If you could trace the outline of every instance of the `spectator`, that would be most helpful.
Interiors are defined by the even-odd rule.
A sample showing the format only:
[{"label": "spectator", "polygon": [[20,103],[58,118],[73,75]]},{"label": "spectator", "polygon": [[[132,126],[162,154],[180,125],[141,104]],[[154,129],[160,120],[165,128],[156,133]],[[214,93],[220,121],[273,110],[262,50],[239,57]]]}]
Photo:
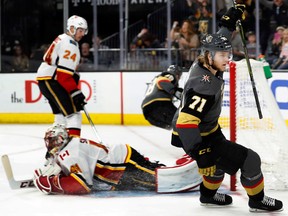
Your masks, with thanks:
[{"label": "spectator", "polygon": [[[287,19],[288,17],[287,9],[288,9],[287,1],[283,0],[260,0],[259,25],[260,23],[260,42],[261,52],[264,56],[266,54],[268,45],[269,39],[271,35],[271,25],[270,27],[271,17],[273,16],[277,26],[283,25],[287,25],[288,23]],[[245,19],[242,23],[245,30],[245,32],[250,31],[254,31],[255,29],[255,19],[254,15],[255,7],[255,2],[250,0],[243,0],[243,4],[244,2],[246,6],[245,13]],[[273,28],[272,32],[275,29]]]},{"label": "spectator", "polygon": [[233,59],[234,61],[238,61],[244,58],[245,57],[243,45],[240,33],[238,27],[237,30],[232,33],[231,43],[232,45]]},{"label": "spectator", "polygon": [[200,44],[199,37],[198,33],[194,30],[191,20],[184,20],[180,29],[179,34],[178,33],[176,27],[178,25],[177,21],[174,22],[173,27],[170,32],[170,36],[172,40],[178,42],[179,47],[180,49],[182,61],[182,67],[184,67],[189,68],[192,64],[194,62],[196,55],[197,57],[198,52],[197,48],[198,48]]},{"label": "spectator", "polygon": [[41,61],[43,60],[43,56],[46,52],[48,49],[50,45],[51,44],[43,44],[37,49],[36,49],[31,53],[30,58],[30,59],[37,60],[41,60]]},{"label": "spectator", "polygon": [[132,51],[138,48],[161,48],[161,47],[160,43],[156,36],[151,33],[147,28],[143,28],[132,41],[130,48]]},{"label": "spectator", "polygon": [[102,38],[98,35],[95,39],[93,36],[92,40],[93,44],[92,48],[89,49],[91,50],[89,51],[94,52],[94,48],[96,45],[98,50],[101,49],[99,50],[104,49],[109,49],[109,48],[108,46],[103,44]]},{"label": "spectator", "polygon": [[28,71],[29,67],[29,59],[27,55],[23,52],[23,49],[21,45],[19,44],[17,44],[13,47],[14,53],[11,64],[12,66],[12,71],[15,72],[23,72]]},{"label": "spectator", "polygon": [[272,16],[273,14],[277,26],[288,26],[288,7],[287,3],[283,0],[275,0],[271,1],[267,0],[260,0],[260,4],[261,3],[272,11]]},{"label": "spectator", "polygon": [[[172,29],[170,33],[171,41],[171,47],[173,50],[171,51],[172,57],[172,64],[179,65],[183,64],[182,63],[181,52],[180,54],[178,39],[179,39],[181,34],[180,31],[181,28],[179,26],[177,21],[176,20],[173,24]],[[164,46],[167,48],[167,44],[166,42]],[[173,33],[172,31],[173,29]]]},{"label": "spectator", "polygon": [[273,36],[271,47],[271,51],[267,57],[265,58],[267,62],[271,65],[277,60],[280,54],[281,50],[282,43],[283,37],[283,31],[286,29],[282,26],[280,26],[276,28],[276,31]]},{"label": "spectator", "polygon": [[94,55],[94,52],[95,48],[96,48],[98,56],[98,65],[97,69],[108,69],[112,64],[113,60],[115,60],[115,58],[119,58],[116,52],[109,50],[109,46],[103,44],[102,38],[98,35],[97,37],[92,37],[93,46],[90,49],[90,50]]},{"label": "spectator", "polygon": [[30,58],[29,65],[30,71],[37,71],[38,68],[42,62],[44,54],[45,54],[48,49],[50,45],[51,44],[43,44],[38,48],[33,50],[31,54],[30,53]]},{"label": "spectator", "polygon": [[199,26],[199,31],[201,34],[201,36],[203,36],[209,32],[211,33],[212,29],[211,26],[212,12],[212,8],[211,4],[209,0],[196,0],[197,5],[198,5],[196,14],[195,15],[196,19],[198,20]]},{"label": "spectator", "polygon": [[139,69],[145,69],[154,68],[159,66],[159,58],[154,58],[158,55],[159,57],[160,52],[157,52],[157,48],[162,48],[161,44],[156,36],[150,32],[147,28],[143,28],[132,41],[130,45],[130,61],[134,63],[133,67],[135,66]]},{"label": "spectator", "polygon": [[202,20],[205,19],[205,20],[213,18],[212,17],[212,10],[210,1],[206,0],[197,0],[196,3],[198,6],[197,11],[195,15],[198,20]]},{"label": "spectator", "polygon": [[272,67],[274,69],[288,69],[288,29],[285,29],[283,32],[283,40],[281,48],[281,51],[279,57],[274,63]]},{"label": "spectator", "polygon": [[259,24],[260,32],[259,36],[260,44],[261,49],[260,50],[263,55],[264,55],[267,53],[267,49],[269,44],[268,42],[270,41],[271,27],[269,23],[271,22],[272,12],[269,8],[265,7],[262,3],[258,6],[260,7],[259,16]]},{"label": "spectator", "polygon": [[81,55],[80,64],[83,63],[87,63],[92,64],[93,62],[93,56],[91,52],[90,51],[90,44],[86,42],[84,42],[83,44],[82,42],[81,49]]},{"label": "spectator", "polygon": [[78,70],[81,71],[89,71],[93,69],[93,65],[94,59],[92,52],[90,52],[90,44],[86,42],[85,42],[81,44],[80,51],[81,56],[80,61],[80,65],[79,63]]},{"label": "spectator", "polygon": [[249,58],[251,58],[256,59],[257,55],[256,57],[256,36],[254,32],[253,31],[249,31],[246,35],[247,39],[247,43],[246,45]]},{"label": "spectator", "polygon": [[197,24],[198,23],[198,19],[199,17],[196,16],[197,12],[198,14],[198,6],[197,2],[194,1],[196,0],[186,0],[186,7],[188,11],[189,14],[188,19],[193,19],[197,20]]}]

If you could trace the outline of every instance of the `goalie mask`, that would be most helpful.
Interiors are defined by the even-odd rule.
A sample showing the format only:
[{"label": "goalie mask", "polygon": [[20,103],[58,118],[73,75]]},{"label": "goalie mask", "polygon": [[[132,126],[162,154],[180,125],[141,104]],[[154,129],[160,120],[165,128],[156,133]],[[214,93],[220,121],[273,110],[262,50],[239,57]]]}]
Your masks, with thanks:
[{"label": "goalie mask", "polygon": [[51,127],[46,131],[44,139],[46,147],[49,153],[53,154],[53,155],[63,148],[68,142],[69,140],[68,130],[66,129],[64,125],[63,125],[58,124]]},{"label": "goalie mask", "polygon": [[[85,34],[86,36],[88,32],[88,28],[87,21],[83,18],[79,16],[74,15],[70,17],[67,21],[67,29],[71,35],[75,35],[77,29],[79,28],[83,28],[85,30]],[[74,33],[71,32],[70,27],[73,26],[74,28]]]}]

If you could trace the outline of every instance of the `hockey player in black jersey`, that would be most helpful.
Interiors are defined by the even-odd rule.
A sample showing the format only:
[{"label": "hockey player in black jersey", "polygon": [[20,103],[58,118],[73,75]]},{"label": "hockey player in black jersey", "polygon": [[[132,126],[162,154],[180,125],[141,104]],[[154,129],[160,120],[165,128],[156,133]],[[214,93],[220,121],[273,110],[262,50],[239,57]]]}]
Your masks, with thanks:
[{"label": "hockey player in black jersey", "polygon": [[173,124],[172,145],[183,148],[187,154],[197,161],[198,168],[199,173],[202,174],[203,180],[200,186],[200,201],[202,205],[220,205],[224,206],[232,204],[232,197],[226,194],[222,194],[217,192],[224,178],[225,172],[233,176],[239,169],[241,172],[240,180],[249,198],[248,204],[251,212],[268,211],[279,211],[283,210],[283,205],[281,201],[265,195],[263,174],[261,170],[261,160],[258,154],[252,150],[226,139],[221,130],[218,120],[221,111],[224,82],[222,76],[225,69],[228,63],[232,58],[231,34],[235,29],[237,20],[241,19],[245,5],[237,5],[237,7],[231,7],[221,19],[221,27],[216,34],[208,34],[201,40],[202,44],[202,49],[196,63],[191,66],[188,79],[184,87],[181,104],[173,120]]},{"label": "hockey player in black jersey", "polygon": [[151,124],[158,127],[166,129],[171,129],[172,120],[175,113],[177,109],[173,102],[174,97],[180,99],[183,89],[178,87],[178,81],[181,79],[182,71],[180,67],[176,65],[170,65],[167,70],[156,76],[149,85],[147,90],[143,101],[141,106],[145,119]]}]

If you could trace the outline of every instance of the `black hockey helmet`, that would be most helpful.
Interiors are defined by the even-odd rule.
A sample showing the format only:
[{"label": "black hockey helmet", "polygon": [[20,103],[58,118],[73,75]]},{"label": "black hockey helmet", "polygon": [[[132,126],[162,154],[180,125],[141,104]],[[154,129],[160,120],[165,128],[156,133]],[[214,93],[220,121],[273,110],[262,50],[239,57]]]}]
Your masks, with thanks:
[{"label": "black hockey helmet", "polygon": [[202,47],[202,51],[230,51],[232,48],[231,42],[228,39],[228,38],[223,35],[219,34],[207,34],[201,39]]},{"label": "black hockey helmet", "polygon": [[177,74],[179,77],[179,79],[182,75],[182,70],[180,66],[176,65],[171,65],[167,68],[166,72],[170,74],[172,74],[176,76]]}]

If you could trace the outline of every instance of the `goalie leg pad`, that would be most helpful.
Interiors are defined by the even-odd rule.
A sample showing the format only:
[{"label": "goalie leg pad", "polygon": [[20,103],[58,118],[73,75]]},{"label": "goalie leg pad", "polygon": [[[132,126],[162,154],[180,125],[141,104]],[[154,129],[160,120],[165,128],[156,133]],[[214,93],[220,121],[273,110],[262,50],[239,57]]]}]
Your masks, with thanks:
[{"label": "goalie leg pad", "polygon": [[199,186],[202,181],[202,177],[198,172],[198,167],[196,161],[190,161],[186,163],[178,166],[170,167],[165,167],[157,168],[156,171],[156,192],[161,193],[181,192],[190,190]]}]

